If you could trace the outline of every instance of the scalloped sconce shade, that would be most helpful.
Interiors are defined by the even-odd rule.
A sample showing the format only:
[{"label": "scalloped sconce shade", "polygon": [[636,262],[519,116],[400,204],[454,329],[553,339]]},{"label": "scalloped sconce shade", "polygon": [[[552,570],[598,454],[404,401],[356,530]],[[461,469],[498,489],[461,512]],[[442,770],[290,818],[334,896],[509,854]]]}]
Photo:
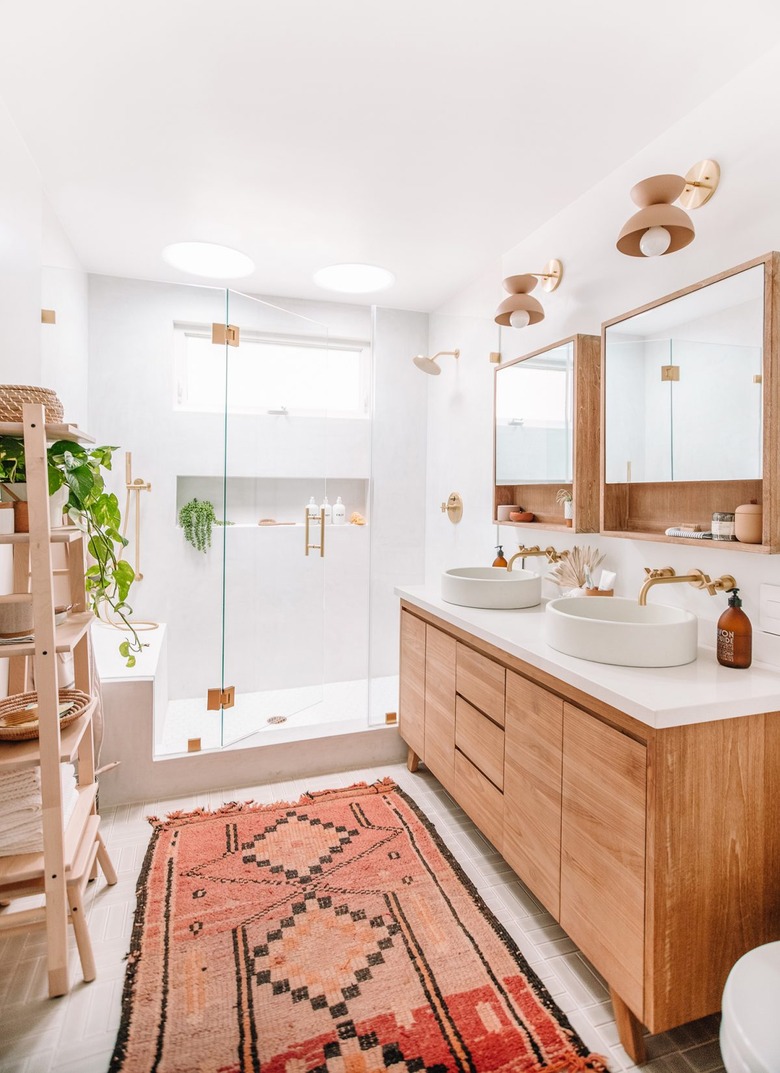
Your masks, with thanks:
[{"label": "scalloped sconce shade", "polygon": [[714,160],[703,160],[694,165],[685,176],[670,174],[657,175],[638,182],[629,194],[639,209],[624,225],[620,232],[616,245],[620,252],[629,256],[640,257],[661,256],[678,251],[691,243],[695,236],[695,230],[688,214],[674,202],[679,199],[689,209],[699,208],[713,196],[719,182],[720,168]]},{"label": "scalloped sconce shade", "polygon": [[[510,327],[520,327],[537,323],[544,319],[544,310],[539,301],[529,293],[537,284],[537,278],[533,275],[516,275],[506,278],[503,282],[503,286],[509,293],[509,297],[503,300],[496,311],[495,322],[500,325]],[[521,314],[513,323],[512,318],[515,313]]]}]

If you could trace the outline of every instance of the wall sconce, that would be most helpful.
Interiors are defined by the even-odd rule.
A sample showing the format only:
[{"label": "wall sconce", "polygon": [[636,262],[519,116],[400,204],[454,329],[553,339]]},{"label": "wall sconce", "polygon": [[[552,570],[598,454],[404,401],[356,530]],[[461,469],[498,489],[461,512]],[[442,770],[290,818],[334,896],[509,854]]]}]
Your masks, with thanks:
[{"label": "wall sconce", "polygon": [[696,209],[707,203],[717,188],[720,176],[720,166],[713,160],[702,160],[693,166],[684,177],[679,175],[660,175],[648,178],[635,185],[630,192],[631,199],[641,208],[623,226],[616,244],[618,250],[626,255],[640,257],[653,257],[675,252],[689,244],[695,236],[693,224],[684,209]]},{"label": "wall sconce", "polygon": [[498,307],[494,320],[499,325],[520,328],[540,322],[544,317],[544,310],[540,302],[530,295],[538,280],[542,280],[542,289],[549,293],[558,287],[562,278],[562,262],[554,258],[546,264],[542,272],[510,276],[503,281],[503,287],[510,294]]},{"label": "wall sconce", "polygon": [[460,353],[459,348],[451,351],[441,351],[430,357],[419,355],[414,356],[412,360],[417,368],[430,375],[440,375],[441,369],[435,360],[441,356],[453,356],[457,361]]}]

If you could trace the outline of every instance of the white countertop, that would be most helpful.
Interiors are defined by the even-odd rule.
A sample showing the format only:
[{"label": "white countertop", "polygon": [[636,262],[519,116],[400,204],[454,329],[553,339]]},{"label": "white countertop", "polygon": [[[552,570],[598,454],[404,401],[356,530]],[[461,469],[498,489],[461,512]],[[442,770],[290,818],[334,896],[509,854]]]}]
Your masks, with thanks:
[{"label": "white countertop", "polygon": [[434,587],[395,587],[395,593],[404,600],[532,665],[655,728],[670,727],[780,710],[780,670],[755,662],[747,671],[727,668],[718,665],[714,648],[699,647],[697,660],[684,666],[665,668],[631,668],[601,664],[565,655],[549,647],[544,640],[544,600],[539,607],[514,610],[477,609],[446,603]]}]

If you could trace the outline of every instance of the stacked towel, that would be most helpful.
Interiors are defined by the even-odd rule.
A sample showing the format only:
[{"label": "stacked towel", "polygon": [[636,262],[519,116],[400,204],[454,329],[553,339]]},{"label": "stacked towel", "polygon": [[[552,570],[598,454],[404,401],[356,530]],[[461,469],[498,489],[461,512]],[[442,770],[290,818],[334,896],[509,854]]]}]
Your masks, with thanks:
[{"label": "stacked towel", "polygon": [[[20,853],[40,853],[43,849],[40,767],[0,776],[0,857]],[[63,823],[67,824],[78,799],[75,770],[73,764],[60,764],[60,773],[63,814]]]}]

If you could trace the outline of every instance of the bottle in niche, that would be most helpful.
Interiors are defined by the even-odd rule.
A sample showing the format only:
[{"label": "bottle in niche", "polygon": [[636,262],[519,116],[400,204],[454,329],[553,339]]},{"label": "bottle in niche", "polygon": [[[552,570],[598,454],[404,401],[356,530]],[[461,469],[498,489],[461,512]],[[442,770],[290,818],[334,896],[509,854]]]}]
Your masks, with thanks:
[{"label": "bottle in niche", "polygon": [[311,496],[306,509],[310,521],[319,521],[320,512],[313,496]]},{"label": "bottle in niche", "polygon": [[334,525],[338,525],[345,524],[346,509],[340,496],[339,496],[332,508],[332,521]]},{"label": "bottle in niche", "polygon": [[738,594],[739,590],[735,588],[730,590],[730,594],[727,608],[720,617],[717,624],[717,659],[722,666],[745,669],[750,666],[752,658],[752,628],[749,618],[741,608],[742,602]]},{"label": "bottle in niche", "polygon": [[324,524],[331,524],[332,520],[332,508],[326,495],[323,499],[320,509],[320,515],[324,510]]}]

